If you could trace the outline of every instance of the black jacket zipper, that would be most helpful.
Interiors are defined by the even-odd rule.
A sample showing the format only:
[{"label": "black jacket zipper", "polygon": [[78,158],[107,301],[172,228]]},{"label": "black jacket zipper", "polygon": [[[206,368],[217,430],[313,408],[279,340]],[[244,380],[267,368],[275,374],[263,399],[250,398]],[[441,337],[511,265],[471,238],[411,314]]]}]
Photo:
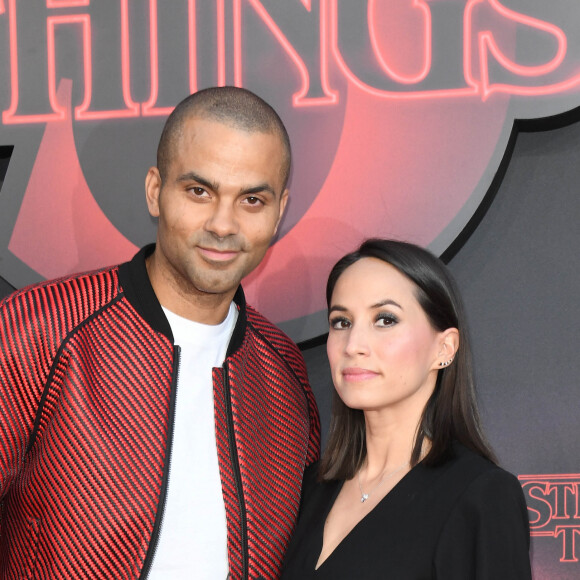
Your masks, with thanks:
[{"label": "black jacket zipper", "polygon": [[153,530],[145,560],[140,575],[140,579],[145,580],[148,576],[154,557],[157,546],[162,525],[167,494],[169,479],[171,458],[174,430],[175,408],[180,360],[180,346],[174,345],[174,359],[173,363],[168,426],[166,456],[162,484],[157,512]]},{"label": "black jacket zipper", "polygon": [[240,512],[241,540],[242,570],[242,580],[247,580],[248,576],[248,546],[247,519],[241,479],[241,474],[237,449],[235,438],[232,407],[227,362],[224,362],[223,368],[224,376],[224,384],[226,412],[226,419],[229,449]]}]

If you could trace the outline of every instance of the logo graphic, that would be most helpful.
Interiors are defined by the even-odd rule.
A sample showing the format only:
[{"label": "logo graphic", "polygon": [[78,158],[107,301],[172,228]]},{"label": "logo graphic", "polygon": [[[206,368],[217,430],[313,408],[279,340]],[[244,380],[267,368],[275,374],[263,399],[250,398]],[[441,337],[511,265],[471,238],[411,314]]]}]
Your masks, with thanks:
[{"label": "logo graphic", "polygon": [[[522,485],[526,499],[530,519],[531,535],[534,540],[534,551],[539,555],[542,551],[559,549],[558,558],[542,558],[541,561],[558,561],[571,567],[578,573],[580,553],[580,474],[549,474],[547,475],[522,475],[518,477]],[[544,577],[555,577],[547,575]]]},{"label": "logo graphic", "polygon": [[155,225],[146,212],[142,183],[148,167],[155,163],[155,148],[165,118],[175,104],[192,91],[211,85],[235,84],[256,91],[277,109],[289,129],[295,157],[288,212],[265,261],[244,283],[249,301],[300,341],[325,333],[324,286],[331,264],[369,235],[412,240],[441,254],[459,235],[480,205],[501,163],[515,118],[537,118],[559,114],[580,105],[580,45],[576,39],[580,23],[580,3],[563,0],[512,0],[508,7],[496,0],[290,0],[140,1],[40,0],[24,4],[15,0],[0,0],[0,145],[15,146],[0,196],[0,275],[15,286],[126,260],[143,244],[155,239]]}]

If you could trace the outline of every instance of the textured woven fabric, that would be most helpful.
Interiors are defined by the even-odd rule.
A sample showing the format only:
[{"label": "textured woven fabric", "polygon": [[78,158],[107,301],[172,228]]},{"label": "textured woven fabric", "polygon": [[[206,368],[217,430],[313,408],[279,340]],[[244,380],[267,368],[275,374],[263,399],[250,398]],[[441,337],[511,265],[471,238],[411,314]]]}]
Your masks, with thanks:
[{"label": "textured woven fabric", "polygon": [[[165,459],[170,441],[175,357],[171,336],[158,331],[120,283],[118,267],[30,287],[6,298],[0,306],[0,342],[3,348],[0,369],[0,494],[3,504],[0,526],[0,578],[139,578],[151,559],[164,497]],[[228,520],[228,553],[232,578],[276,578],[297,514],[303,468],[318,458],[319,434],[318,416],[301,355],[294,345],[264,318],[242,303],[235,348],[222,369],[214,369],[214,391],[219,463]],[[138,269],[145,277],[144,256],[137,254]],[[136,280],[141,293],[144,281]]]}]

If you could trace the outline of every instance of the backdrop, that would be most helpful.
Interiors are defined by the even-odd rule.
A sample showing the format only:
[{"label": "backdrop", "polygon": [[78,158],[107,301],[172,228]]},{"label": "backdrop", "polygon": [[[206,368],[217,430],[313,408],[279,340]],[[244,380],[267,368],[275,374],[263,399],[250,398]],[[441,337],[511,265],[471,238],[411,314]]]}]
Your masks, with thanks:
[{"label": "backdrop", "polygon": [[[580,491],[580,441],[578,437],[578,396],[580,369],[578,346],[580,271],[579,185],[580,181],[580,121],[556,130],[519,134],[509,167],[490,208],[477,228],[449,264],[465,299],[473,344],[476,376],[486,432],[504,467],[519,476],[527,499],[532,527],[532,557],[535,580],[580,579]],[[327,432],[330,408],[331,383],[324,345],[304,350],[311,382],[320,406],[323,432]]]},{"label": "backdrop", "polygon": [[330,386],[322,342],[327,327],[322,295],[327,273],[335,260],[368,236],[389,236],[421,243],[449,260],[464,293],[472,325],[478,377],[486,427],[504,465],[519,475],[528,501],[534,537],[534,578],[578,578],[580,571],[575,541],[580,532],[580,509],[574,395],[577,389],[578,361],[574,354],[579,308],[572,296],[579,287],[578,247],[580,204],[577,200],[580,99],[580,4],[575,0],[364,0],[261,0],[117,0],[99,3],[88,0],[0,0],[0,290],[128,259],[139,246],[154,239],[155,227],[143,203],[143,178],[152,163],[164,118],[188,92],[214,84],[234,84],[252,89],[274,105],[289,128],[295,156],[288,213],[263,265],[244,283],[250,301],[302,344],[326,427]]}]

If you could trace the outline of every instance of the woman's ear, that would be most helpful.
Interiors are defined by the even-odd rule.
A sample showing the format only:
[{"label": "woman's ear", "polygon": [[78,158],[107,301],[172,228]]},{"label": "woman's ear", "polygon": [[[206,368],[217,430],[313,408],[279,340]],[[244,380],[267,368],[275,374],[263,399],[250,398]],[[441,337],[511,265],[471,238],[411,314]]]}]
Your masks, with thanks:
[{"label": "woman's ear", "polygon": [[455,328],[450,328],[440,333],[439,350],[438,356],[435,363],[434,368],[447,368],[453,361],[459,347],[459,331]]}]

